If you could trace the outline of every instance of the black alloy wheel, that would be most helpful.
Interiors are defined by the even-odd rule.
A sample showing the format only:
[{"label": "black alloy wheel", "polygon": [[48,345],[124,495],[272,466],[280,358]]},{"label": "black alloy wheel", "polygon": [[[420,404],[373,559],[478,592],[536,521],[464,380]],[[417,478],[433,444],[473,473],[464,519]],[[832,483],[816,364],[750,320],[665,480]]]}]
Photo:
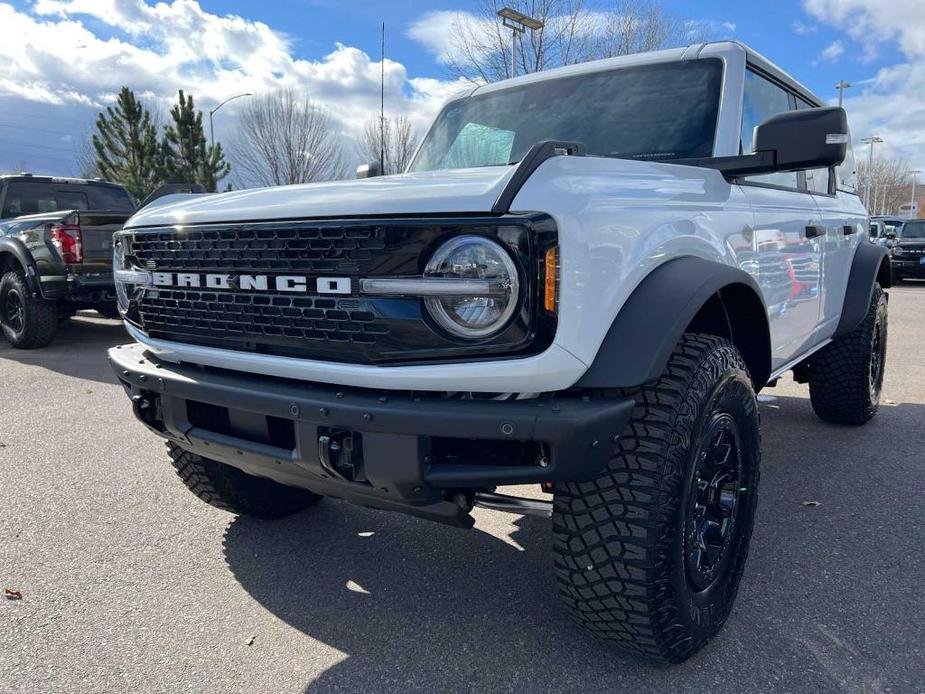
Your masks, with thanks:
[{"label": "black alloy wheel", "polygon": [[869,378],[871,398],[872,402],[879,402],[884,376],[884,369],[886,353],[886,340],[884,326],[884,322],[881,315],[878,312],[872,331],[872,340],[870,366],[870,374]]},{"label": "black alloy wheel", "polygon": [[2,314],[0,314],[0,322],[16,333],[22,333],[25,325],[25,310],[22,298],[17,288],[8,288],[2,304]]},{"label": "black alloy wheel", "polygon": [[695,448],[691,479],[688,486],[687,513],[684,540],[684,552],[687,576],[692,588],[699,591],[704,590],[723,577],[730,564],[729,548],[737,532],[737,513],[742,490],[741,486],[742,468],[740,452],[740,436],[737,422],[728,412],[715,412],[703,426]]}]

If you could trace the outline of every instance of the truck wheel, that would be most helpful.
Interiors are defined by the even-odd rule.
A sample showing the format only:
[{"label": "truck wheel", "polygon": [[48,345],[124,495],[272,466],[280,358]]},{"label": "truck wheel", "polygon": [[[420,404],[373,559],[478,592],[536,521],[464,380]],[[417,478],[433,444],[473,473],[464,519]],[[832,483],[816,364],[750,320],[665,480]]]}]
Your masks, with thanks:
[{"label": "truck wheel", "polygon": [[730,341],[709,335],[686,334],[678,344],[660,380],[626,392],[637,402],[630,423],[616,440],[614,454],[602,475],[589,482],[556,484],[553,515],[555,568],[560,593],[575,620],[594,636],[653,659],[673,663],[682,662],[704,646],[722,627],[733,605],[746,560],[757,501],[760,455],[759,419],[755,394],[741,355]]},{"label": "truck wheel", "polygon": [[52,341],[58,326],[58,310],[55,302],[34,299],[26,283],[24,275],[18,271],[9,271],[0,278],[0,326],[6,338],[14,347],[28,349],[46,346]]},{"label": "truck wheel", "polygon": [[215,507],[232,513],[264,519],[274,519],[293,514],[317,503],[322,497],[304,489],[283,485],[266,478],[249,475],[234,467],[188,452],[173,444],[168,442],[169,454],[174,468],[186,487],[203,501]]},{"label": "truck wheel", "polygon": [[811,357],[808,371],[811,403],[816,414],[823,420],[834,423],[860,425],[870,420],[878,411],[886,361],[887,337],[887,299],[879,284],[875,284],[867,314],[860,324],[850,333],[834,341]]}]

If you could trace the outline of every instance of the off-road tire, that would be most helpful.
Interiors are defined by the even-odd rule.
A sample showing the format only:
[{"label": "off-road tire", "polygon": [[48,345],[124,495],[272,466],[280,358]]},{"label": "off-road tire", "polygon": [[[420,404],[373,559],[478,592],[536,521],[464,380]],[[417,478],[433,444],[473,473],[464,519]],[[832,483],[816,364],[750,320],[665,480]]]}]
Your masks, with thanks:
[{"label": "off-road tire", "polygon": [[886,362],[887,330],[887,299],[879,284],[874,285],[867,314],[859,325],[850,333],[835,340],[810,358],[808,373],[811,403],[816,414],[825,421],[838,424],[861,425],[870,420],[878,411]]},{"label": "off-road tire", "polygon": [[249,475],[234,467],[188,452],[173,444],[168,442],[169,455],[176,472],[187,488],[201,500],[215,507],[235,514],[264,519],[274,519],[290,515],[316,504],[322,497],[304,489],[283,485],[266,478]]},{"label": "off-road tire", "polygon": [[[710,335],[686,334],[677,345],[660,380],[622,393],[636,399],[631,421],[615,440],[613,456],[600,476],[589,482],[556,484],[553,514],[555,569],[559,591],[574,620],[594,636],[651,659],[674,663],[684,661],[706,644],[721,628],[730,612],[745,565],[757,501],[760,457],[760,436],[757,403],[745,363],[732,342]],[[696,586],[690,566],[695,548],[692,535],[700,469],[706,459],[702,441],[718,418],[734,421],[740,473],[734,486],[738,494],[728,542],[714,565],[715,574]]]},{"label": "off-road tire", "polygon": [[22,349],[43,348],[52,342],[58,326],[58,310],[56,302],[33,298],[22,272],[13,270],[6,273],[0,278],[0,326],[4,335],[12,346]]}]

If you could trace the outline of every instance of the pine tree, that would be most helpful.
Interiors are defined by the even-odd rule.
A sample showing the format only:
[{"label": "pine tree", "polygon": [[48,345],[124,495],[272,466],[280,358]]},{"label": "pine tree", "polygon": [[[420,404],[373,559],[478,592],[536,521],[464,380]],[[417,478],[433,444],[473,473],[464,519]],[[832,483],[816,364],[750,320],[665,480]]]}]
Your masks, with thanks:
[{"label": "pine tree", "polygon": [[195,110],[193,96],[188,97],[180,89],[178,102],[170,111],[172,123],[166,127],[161,150],[161,161],[160,168],[162,177],[166,182],[183,183],[200,183],[208,192],[216,192],[217,183],[229,173],[230,165],[225,162],[223,153],[220,143],[210,147],[207,143],[202,124],[202,112]]},{"label": "pine tree", "polygon": [[92,141],[98,173],[102,178],[122,184],[138,202],[143,199],[159,184],[158,165],[160,148],[158,142],[156,127],[147,108],[137,100],[133,92],[128,87],[122,86],[114,107],[110,106],[98,116],[96,123],[97,132],[93,134]]}]

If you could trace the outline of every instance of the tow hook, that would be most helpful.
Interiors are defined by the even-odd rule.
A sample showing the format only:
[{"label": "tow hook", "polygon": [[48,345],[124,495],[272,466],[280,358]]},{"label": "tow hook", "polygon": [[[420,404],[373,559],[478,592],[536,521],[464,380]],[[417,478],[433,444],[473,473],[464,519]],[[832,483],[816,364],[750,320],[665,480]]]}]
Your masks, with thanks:
[{"label": "tow hook", "polygon": [[131,397],[133,412],[136,418],[145,422],[149,421],[150,415],[150,411],[152,407],[152,403],[149,397],[144,394],[137,394]]},{"label": "tow hook", "polygon": [[133,412],[136,418],[148,426],[160,432],[164,431],[163,423],[160,412],[160,402],[158,396],[143,392],[132,396],[131,400]]},{"label": "tow hook", "polygon": [[318,437],[318,457],[321,467],[332,476],[350,482],[359,481],[360,473],[360,461],[356,459],[357,455],[354,445],[354,435],[348,431],[330,430]]}]

